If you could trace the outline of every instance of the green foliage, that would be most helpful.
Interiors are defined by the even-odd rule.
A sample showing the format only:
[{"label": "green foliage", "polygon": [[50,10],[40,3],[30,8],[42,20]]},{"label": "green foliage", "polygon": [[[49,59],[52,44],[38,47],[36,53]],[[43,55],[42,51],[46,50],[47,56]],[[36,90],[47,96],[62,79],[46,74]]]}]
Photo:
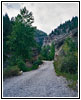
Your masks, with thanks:
[{"label": "green foliage", "polygon": [[30,13],[26,8],[25,6],[23,9],[20,9],[20,14],[18,14],[18,16],[16,18],[17,21],[22,23],[26,25],[27,26],[31,26],[34,21],[34,18],[31,11]]},{"label": "green foliage", "polygon": [[41,59],[39,57],[37,60],[33,62],[32,70],[34,70],[38,68],[40,64],[41,65],[43,63]]},{"label": "green foliage", "polygon": [[70,55],[66,57],[64,57],[64,58],[61,65],[61,72],[64,72],[73,74],[77,73],[77,59],[74,57],[76,56]]},{"label": "green foliage", "polygon": [[11,51],[12,51],[13,55],[17,56],[15,57],[21,56],[24,60],[28,58],[28,60],[31,56],[32,51],[32,47],[36,46],[35,45],[34,35],[35,27],[32,27],[33,19],[32,13],[27,10],[25,9],[27,8],[24,8],[20,10],[20,15],[19,13],[15,19],[14,26],[13,24],[13,29],[11,35],[7,38],[9,38],[9,41],[7,42],[10,47]]},{"label": "green foliage", "polygon": [[17,64],[21,71],[22,70],[23,72],[27,71],[27,68],[23,60],[21,59],[17,59]]},{"label": "green foliage", "polygon": [[44,46],[41,51],[41,55],[43,60],[49,60],[50,47],[49,45],[45,46]]},{"label": "green foliage", "polygon": [[52,33],[51,31],[50,36],[53,34],[56,35],[65,34],[63,33],[67,34],[67,31],[65,30],[68,30],[68,32],[73,29],[78,28],[78,17],[76,15],[75,18],[74,16],[70,22],[70,20],[66,21],[64,22],[66,23],[60,24],[61,25],[57,27],[54,31],[52,29]]},{"label": "green foliage", "polygon": [[48,45],[43,47],[41,51],[41,55],[43,60],[53,60],[54,59],[55,51],[55,47],[53,42],[51,46]]},{"label": "green foliage", "polygon": [[9,36],[11,32],[11,28],[12,28],[10,20],[7,14],[6,13],[3,17],[3,61],[6,61],[7,55],[9,52],[9,47],[6,42],[8,41],[8,36]]},{"label": "green foliage", "polygon": [[58,59],[54,61],[54,66],[56,73],[58,76],[61,75],[65,77],[66,77],[66,79],[70,81],[69,85],[68,86],[73,89],[76,89],[76,85],[78,78],[78,56],[77,43],[75,42],[76,41],[71,38],[67,38],[65,41],[63,46],[62,49],[64,53],[56,58]]},{"label": "green foliage", "polygon": [[17,62],[16,58],[17,60],[16,56],[12,56],[8,59],[9,65],[10,66],[14,66],[18,63]]},{"label": "green foliage", "polygon": [[34,65],[38,65],[42,64],[42,60],[38,59],[32,64]]},{"label": "green foliage", "polygon": [[32,67],[27,67],[24,61],[20,58],[18,59],[17,60],[17,65],[20,69],[21,70],[24,72],[34,70],[38,68],[41,63],[42,65],[42,62],[39,58],[35,61],[32,63]]},{"label": "green foliage", "polygon": [[60,56],[59,57],[58,55],[57,60],[54,61],[54,67],[57,74],[58,75],[60,75],[61,71],[61,65],[64,58]]},{"label": "green foliage", "polygon": [[[71,79],[74,80],[67,85],[74,90],[77,90],[77,85],[76,87],[77,81],[77,80],[75,80]],[[78,76],[77,75],[73,75],[73,77],[77,77],[75,78],[78,79]]]},{"label": "green foliage", "polygon": [[78,54],[76,46],[76,42],[75,44],[74,40],[70,39],[72,38],[67,38],[64,44],[62,50],[63,48],[64,55],[58,56],[56,61],[55,62],[55,68],[61,72],[63,72],[73,74],[77,73],[78,59]]},{"label": "green foliage", "polygon": [[15,56],[23,56],[23,58],[27,58],[28,57],[29,59],[30,54],[29,54],[31,50],[31,45],[33,48],[34,43],[33,34],[31,31],[33,31],[32,27],[31,29],[28,27],[26,27],[22,24],[17,24],[19,25],[16,24],[11,35],[10,37],[9,35],[9,39],[8,44],[10,45],[10,49],[13,51]]},{"label": "green foliage", "polygon": [[74,40],[70,39],[72,38],[67,38],[65,41],[64,46],[63,44],[63,49],[66,55],[74,53],[74,51],[78,50],[77,49],[77,45]]},{"label": "green foliage", "polygon": [[54,66],[56,73],[58,76],[62,76],[66,77],[66,79],[71,81],[68,86],[73,89],[77,88],[76,87],[76,84],[78,79],[77,68],[77,59],[75,59],[75,57],[71,55],[69,58],[69,56],[67,57],[63,57],[59,56],[55,62],[54,60]]},{"label": "green foliage", "polygon": [[[61,71],[61,65],[64,58],[62,57],[58,57],[58,58],[55,62],[54,60],[54,65],[55,71],[58,76],[61,76],[59,75],[66,77],[67,80],[70,80],[77,81],[78,77],[78,74],[76,73],[68,73],[64,71],[65,72]],[[62,59],[61,60],[61,58],[62,58]],[[63,70],[64,70],[64,69],[63,68]]]},{"label": "green foliage", "polygon": [[75,28],[78,27],[78,17],[76,16],[74,17],[73,17],[71,21],[70,30]]},{"label": "green foliage", "polygon": [[13,76],[15,76],[19,75],[20,68],[19,70],[18,66],[8,66],[8,67],[3,69],[3,77],[5,78]]},{"label": "green foliage", "polygon": [[32,70],[38,69],[39,66],[37,65],[33,65],[32,68]]},{"label": "green foliage", "polygon": [[55,54],[55,47],[53,42],[50,48],[50,57],[49,55],[51,61],[52,59],[53,61]]}]

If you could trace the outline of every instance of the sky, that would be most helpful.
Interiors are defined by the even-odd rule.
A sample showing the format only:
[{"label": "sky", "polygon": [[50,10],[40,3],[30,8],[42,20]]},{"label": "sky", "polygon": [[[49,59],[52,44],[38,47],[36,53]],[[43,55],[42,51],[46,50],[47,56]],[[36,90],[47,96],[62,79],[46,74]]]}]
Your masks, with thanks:
[{"label": "sky", "polygon": [[7,3],[4,2],[2,8],[2,12],[4,16],[6,12],[7,13],[10,19],[11,18],[16,16],[18,16],[16,15],[20,13],[20,9],[22,9],[24,7],[28,8],[26,9],[33,13],[34,19],[34,21],[33,26],[37,26],[37,29],[39,29],[47,33],[47,34],[51,33],[51,31],[58,27],[58,26],[68,20],[71,20],[73,16],[78,16],[78,3],[74,2],[76,3],[73,2],[72,4],[72,2],[68,3],[64,3],[60,2],[62,3],[58,2],[59,3],[54,2],[50,3],[52,2],[47,3],[46,1],[46,3],[42,2],[40,3],[34,2],[28,3],[30,2],[21,3],[23,2],[19,3],[20,2],[16,3],[12,3],[8,2],[9,3],[5,2]]}]

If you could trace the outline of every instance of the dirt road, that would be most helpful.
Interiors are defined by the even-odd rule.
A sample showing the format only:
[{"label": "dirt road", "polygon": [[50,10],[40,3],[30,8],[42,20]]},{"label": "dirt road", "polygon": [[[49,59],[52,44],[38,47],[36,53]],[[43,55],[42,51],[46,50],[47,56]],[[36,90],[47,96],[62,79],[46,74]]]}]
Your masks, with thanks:
[{"label": "dirt road", "polygon": [[56,76],[56,74],[54,70],[53,63],[52,61],[43,61],[45,62],[41,65],[40,65],[39,69],[32,71],[28,72],[24,72],[22,75],[7,79],[3,82],[3,97],[77,97],[77,92],[74,91],[67,86],[67,82],[65,78]]}]

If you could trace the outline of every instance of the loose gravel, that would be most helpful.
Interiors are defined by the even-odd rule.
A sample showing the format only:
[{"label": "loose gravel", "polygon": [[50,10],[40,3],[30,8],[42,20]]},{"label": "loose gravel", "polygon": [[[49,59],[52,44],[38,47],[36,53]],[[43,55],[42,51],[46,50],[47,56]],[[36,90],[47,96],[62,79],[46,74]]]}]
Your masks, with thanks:
[{"label": "loose gravel", "polygon": [[68,87],[66,79],[61,76],[58,77],[58,75],[57,77],[53,66],[53,61],[43,61],[45,62],[41,65],[39,67],[37,70],[35,70],[28,72],[24,72],[22,75],[6,79],[5,81],[4,79],[3,86],[3,97],[77,97],[78,95],[78,93],[77,92],[72,90],[72,89]]}]

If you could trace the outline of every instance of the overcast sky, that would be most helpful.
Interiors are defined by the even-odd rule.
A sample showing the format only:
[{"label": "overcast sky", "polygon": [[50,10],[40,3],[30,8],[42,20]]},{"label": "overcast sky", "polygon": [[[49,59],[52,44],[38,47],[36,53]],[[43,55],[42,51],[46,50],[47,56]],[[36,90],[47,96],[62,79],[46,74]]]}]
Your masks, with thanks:
[{"label": "overcast sky", "polygon": [[34,18],[34,24],[32,25],[37,26],[37,28],[47,33],[48,34],[54,29],[62,23],[63,23],[68,20],[71,19],[72,19],[73,16],[78,16],[78,3],[54,3],[56,2],[50,3],[43,3],[45,2],[41,3],[35,3],[37,2],[33,3],[34,2],[30,3],[26,3],[27,2],[23,3],[3,3],[3,14],[7,13],[10,18],[13,17],[17,16],[18,12],[19,14],[20,9],[24,7],[24,6],[30,11],[32,11]]}]

